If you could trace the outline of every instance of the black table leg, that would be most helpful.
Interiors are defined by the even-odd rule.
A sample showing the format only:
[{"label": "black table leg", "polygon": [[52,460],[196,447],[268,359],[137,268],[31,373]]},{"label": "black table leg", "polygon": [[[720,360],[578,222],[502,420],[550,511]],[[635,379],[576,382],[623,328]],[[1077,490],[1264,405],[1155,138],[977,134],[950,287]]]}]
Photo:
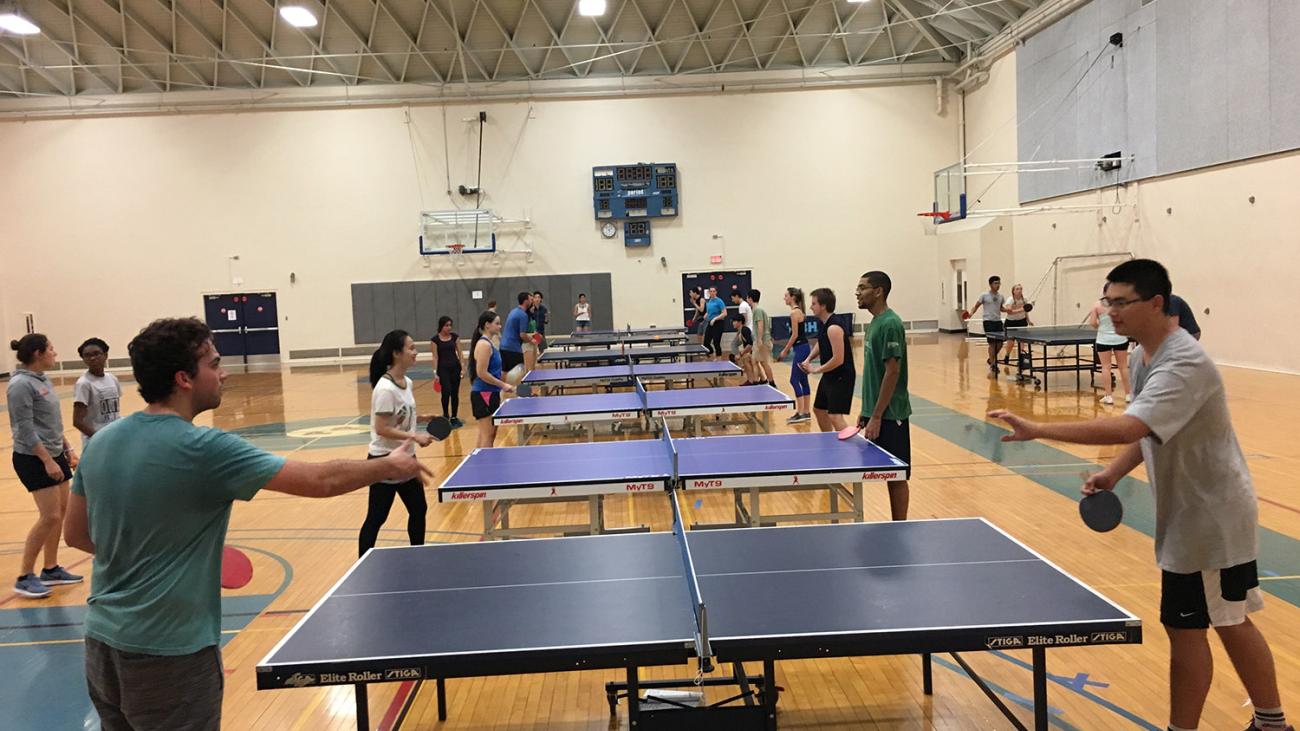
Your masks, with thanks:
[{"label": "black table leg", "polygon": [[354,685],[354,691],[356,707],[356,713],[357,727],[359,731],[369,731],[368,696],[366,684],[359,683]]},{"label": "black table leg", "polygon": [[628,710],[629,728],[633,729],[637,727],[640,719],[638,677],[637,667],[627,667],[627,690]]},{"label": "black table leg", "polygon": [[923,684],[923,692],[927,695],[933,694],[932,679],[932,665],[930,652],[921,654],[922,662]]},{"label": "black table leg", "polygon": [[778,689],[777,685],[774,660],[764,660],[763,701],[766,712],[766,728],[770,731],[777,731],[777,711]]},{"label": "black table leg", "polygon": [[1047,693],[1046,655],[1045,648],[1036,647],[1032,649],[1033,667],[1034,719],[1034,731],[1049,731],[1049,710]]},{"label": "black table leg", "polygon": [[445,679],[439,677],[436,681],[437,705],[438,717],[439,721],[445,721],[447,718],[446,701],[445,684]]}]

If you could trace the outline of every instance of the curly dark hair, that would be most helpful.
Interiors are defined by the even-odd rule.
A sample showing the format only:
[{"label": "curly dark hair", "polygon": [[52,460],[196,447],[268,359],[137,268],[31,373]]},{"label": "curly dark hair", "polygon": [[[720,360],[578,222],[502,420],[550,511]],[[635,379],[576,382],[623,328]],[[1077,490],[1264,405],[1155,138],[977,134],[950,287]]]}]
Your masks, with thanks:
[{"label": "curly dark hair", "polygon": [[83,356],[85,348],[92,346],[98,346],[106,355],[109,351],[109,346],[103,339],[96,337],[89,338],[80,345],[77,350],[79,356]]},{"label": "curly dark hair", "polygon": [[198,355],[212,339],[212,332],[202,321],[192,318],[167,318],[155,320],[139,332],[128,345],[133,374],[140,394],[147,403],[153,404],[166,400],[175,390],[175,374],[182,371],[195,378],[198,373]]}]

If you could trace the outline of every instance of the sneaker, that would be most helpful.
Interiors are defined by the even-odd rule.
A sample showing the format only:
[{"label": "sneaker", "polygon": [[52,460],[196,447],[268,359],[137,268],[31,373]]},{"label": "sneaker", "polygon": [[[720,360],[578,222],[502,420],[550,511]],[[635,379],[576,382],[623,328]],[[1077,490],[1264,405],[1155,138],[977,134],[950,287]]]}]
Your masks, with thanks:
[{"label": "sneaker", "polygon": [[1134,398],[1133,394],[1129,393],[1123,395],[1123,399],[1125,403],[1131,402]]},{"label": "sneaker", "polygon": [[83,580],[83,576],[72,574],[59,565],[54,567],[42,570],[39,579],[41,583],[47,586],[72,584],[81,583]]},{"label": "sneaker", "polygon": [[1101,403],[1107,405],[1114,405],[1114,400],[1111,395],[1104,395],[1100,400]]},{"label": "sneaker", "polygon": [[454,428],[459,428],[464,426],[464,422],[457,417],[451,417],[449,420],[450,425]]},{"label": "sneaker", "polygon": [[[1250,724],[1245,731],[1263,731],[1259,726],[1255,724],[1253,717]],[[1282,731],[1295,731],[1294,726],[1289,725]]]},{"label": "sneaker", "polygon": [[811,421],[811,415],[807,413],[803,413],[801,414],[796,414],[790,421],[790,423],[800,423],[807,422]]},{"label": "sneaker", "polygon": [[27,574],[17,580],[14,586],[14,593],[20,596],[31,598],[43,598],[47,597],[51,594],[51,590],[43,584],[39,578],[34,574]]}]

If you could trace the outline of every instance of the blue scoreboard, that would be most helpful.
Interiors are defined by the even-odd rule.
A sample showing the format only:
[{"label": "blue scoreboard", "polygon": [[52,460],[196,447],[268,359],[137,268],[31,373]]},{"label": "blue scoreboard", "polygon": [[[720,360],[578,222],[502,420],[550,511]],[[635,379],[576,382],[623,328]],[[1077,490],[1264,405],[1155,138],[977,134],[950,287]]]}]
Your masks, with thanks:
[{"label": "blue scoreboard", "polygon": [[[676,216],[680,210],[679,177],[676,163],[639,163],[628,165],[598,166],[593,168],[593,201],[595,218],[599,220],[624,221],[625,246],[648,246],[650,242],[649,218]],[[631,221],[642,221],[645,225],[629,225]]]}]

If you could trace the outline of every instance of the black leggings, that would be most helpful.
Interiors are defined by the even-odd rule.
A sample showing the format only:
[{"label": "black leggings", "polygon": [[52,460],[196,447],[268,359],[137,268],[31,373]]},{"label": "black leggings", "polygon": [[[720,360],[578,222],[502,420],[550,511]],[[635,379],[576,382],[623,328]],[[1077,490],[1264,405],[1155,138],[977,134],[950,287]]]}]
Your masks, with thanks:
[{"label": "black leggings", "polygon": [[457,417],[459,406],[459,391],[461,380],[461,371],[459,365],[449,368],[438,368],[437,377],[441,386],[441,395],[442,409],[444,417]]},{"label": "black leggings", "polygon": [[725,325],[725,321],[717,320],[719,321],[708,324],[705,331],[703,344],[713,356],[722,356],[721,339]]},{"label": "black leggings", "polygon": [[427,505],[423,485],[418,478],[401,483],[375,483],[369,487],[368,510],[359,535],[359,556],[374,546],[380,530],[387,519],[395,496],[399,496],[408,512],[407,532],[411,545],[424,545]]}]

